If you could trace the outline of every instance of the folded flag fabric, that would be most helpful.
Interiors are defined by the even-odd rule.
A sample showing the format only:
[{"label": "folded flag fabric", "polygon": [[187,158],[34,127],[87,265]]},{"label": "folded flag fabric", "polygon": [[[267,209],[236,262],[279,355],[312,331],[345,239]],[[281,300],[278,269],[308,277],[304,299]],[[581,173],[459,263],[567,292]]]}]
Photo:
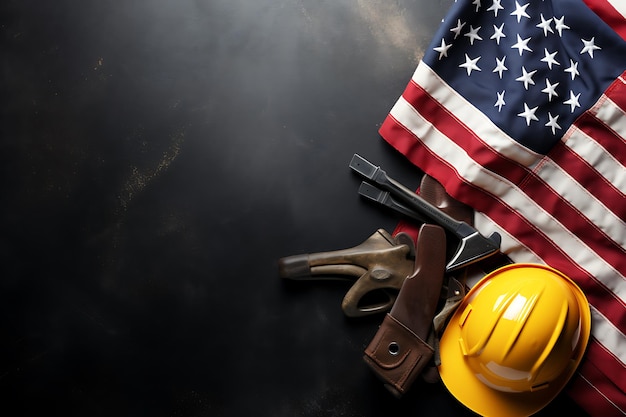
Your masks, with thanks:
[{"label": "folded flag fabric", "polygon": [[485,236],[495,231],[502,235],[502,250],[515,262],[539,262],[557,268],[577,282],[589,300],[592,313],[592,336],[585,358],[567,391],[591,416],[626,415],[626,114],[626,2],[619,0],[459,0],[453,4],[407,86],[379,129],[382,137],[424,172],[438,180],[450,195],[476,209],[475,225]]}]

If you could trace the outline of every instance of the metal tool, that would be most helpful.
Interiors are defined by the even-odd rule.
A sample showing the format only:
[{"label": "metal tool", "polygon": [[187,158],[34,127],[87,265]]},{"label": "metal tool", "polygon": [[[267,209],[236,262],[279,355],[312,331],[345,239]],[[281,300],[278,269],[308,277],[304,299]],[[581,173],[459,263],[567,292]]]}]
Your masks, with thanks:
[{"label": "metal tool", "polygon": [[363,180],[359,188],[359,194],[364,197],[374,201],[395,211],[422,223],[427,223],[431,221],[426,217],[421,215],[417,212],[404,205],[392,196],[390,192],[381,189]]},{"label": "metal tool", "polygon": [[[456,220],[395,180],[389,177],[384,170],[368,161],[356,153],[349,164],[351,169],[373,183],[360,189],[366,193],[368,197],[399,211],[406,215],[417,213],[416,220],[422,221],[425,216],[450,232],[460,239],[460,243],[456,251],[446,266],[446,273],[484,259],[499,252],[501,237],[496,231],[488,237],[484,237],[473,227],[463,221]],[[375,195],[375,188],[381,189],[384,194]],[[383,192],[389,192],[388,196]]]},{"label": "metal tool", "polygon": [[[415,246],[412,238],[402,232],[393,237],[383,229],[379,229],[359,245],[351,248],[333,251],[289,256],[279,259],[279,274],[282,278],[294,280],[310,280],[322,277],[358,277],[346,294],[342,302],[342,309],[348,317],[359,317],[389,311],[394,304],[397,294],[406,278],[414,271]],[[373,297],[373,292],[382,297]],[[371,301],[367,304],[368,294]]]}]

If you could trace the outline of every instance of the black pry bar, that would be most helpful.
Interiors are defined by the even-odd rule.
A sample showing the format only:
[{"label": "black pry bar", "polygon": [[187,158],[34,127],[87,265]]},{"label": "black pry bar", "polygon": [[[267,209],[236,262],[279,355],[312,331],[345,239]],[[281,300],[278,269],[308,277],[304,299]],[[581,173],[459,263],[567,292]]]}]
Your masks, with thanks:
[{"label": "black pry bar", "polygon": [[356,153],[350,163],[350,168],[368,180],[374,183],[380,188],[387,191],[392,195],[403,201],[410,208],[426,216],[438,224],[456,235],[460,238],[466,237],[476,232],[474,228],[464,222],[456,220],[425,200],[417,194],[398,182],[388,176],[384,170],[368,161]]},{"label": "black pry bar", "polygon": [[[447,265],[446,270],[450,271],[483,259],[498,252],[500,247],[501,237],[497,232],[492,233],[489,238],[485,238],[473,227],[465,222],[456,220],[412,191],[388,176],[384,170],[368,161],[356,153],[349,164],[350,168],[383,190],[389,192],[390,196],[398,198],[408,210],[414,211],[427,217],[454,234],[461,240],[459,247],[453,258]],[[375,201],[386,200],[384,194]]]},{"label": "black pry bar", "polygon": [[405,206],[392,196],[389,191],[385,191],[366,181],[363,180],[359,188],[359,194],[364,197],[377,202],[395,211],[421,223],[427,223],[432,220]]}]

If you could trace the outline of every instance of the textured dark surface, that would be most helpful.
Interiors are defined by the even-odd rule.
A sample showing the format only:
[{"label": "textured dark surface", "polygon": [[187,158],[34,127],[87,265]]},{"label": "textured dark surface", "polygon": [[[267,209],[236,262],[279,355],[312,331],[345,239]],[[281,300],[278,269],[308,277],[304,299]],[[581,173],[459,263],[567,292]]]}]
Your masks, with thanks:
[{"label": "textured dark surface", "polygon": [[[456,416],[468,414],[440,385],[417,384],[403,401],[391,398],[360,358],[382,318],[346,319],[339,308],[348,284],[333,282],[284,283],[278,278],[276,261],[286,255],[346,248],[361,242],[380,227],[392,231],[398,219],[357,197],[358,180],[347,167],[355,151],[384,167],[407,186],[417,187],[420,174],[380,140],[376,130],[406,84],[450,1],[278,0],[198,0],[58,1],[6,0],[0,7],[2,57],[0,166],[2,170],[0,320],[0,415],[127,416]],[[561,397],[545,411],[577,415],[567,398]]]}]

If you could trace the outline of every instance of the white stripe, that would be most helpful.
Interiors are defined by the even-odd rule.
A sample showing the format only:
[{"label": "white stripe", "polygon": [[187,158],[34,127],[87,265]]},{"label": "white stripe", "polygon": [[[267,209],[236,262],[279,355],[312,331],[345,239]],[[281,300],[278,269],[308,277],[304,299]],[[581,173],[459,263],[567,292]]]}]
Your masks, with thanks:
[{"label": "white stripe", "polygon": [[[626,299],[626,280],[624,276],[567,229],[515,185],[506,179],[486,169],[468,156],[466,152],[432,125],[409,104],[402,96],[391,110],[391,115],[419,138],[426,147],[441,158],[449,165],[467,182],[475,185],[497,196],[507,205],[519,213],[530,223],[534,225],[546,235],[553,243],[554,247],[558,247],[579,265],[584,267],[590,275],[596,278],[609,289],[624,303]],[[445,84],[441,88],[451,88]]]},{"label": "white stripe", "polygon": [[[590,192],[583,187],[551,160],[547,159],[548,163],[542,164],[536,173],[540,178],[580,212],[580,216],[586,217],[622,248],[626,247],[626,222],[610,210]],[[626,175],[626,171],[622,171],[622,175]]]},{"label": "white stripe", "polygon": [[615,9],[618,13],[622,15],[623,18],[626,18],[626,3],[622,0],[607,0]]},{"label": "white stripe", "polygon": [[603,147],[579,129],[573,126],[569,137],[564,142],[565,146],[569,147],[579,157],[584,160],[598,172],[603,177],[619,191],[626,194],[626,167],[619,162],[616,158]]},{"label": "white stripe", "polygon": [[626,141],[626,118],[623,110],[608,97],[603,94],[595,105],[588,110],[606,125],[610,127],[615,133],[621,137],[622,141]]},{"label": "white stripe", "polygon": [[603,315],[593,306],[590,306],[592,323],[593,335],[598,341],[602,345],[622,363],[622,366],[626,366],[626,336],[617,328]]}]

